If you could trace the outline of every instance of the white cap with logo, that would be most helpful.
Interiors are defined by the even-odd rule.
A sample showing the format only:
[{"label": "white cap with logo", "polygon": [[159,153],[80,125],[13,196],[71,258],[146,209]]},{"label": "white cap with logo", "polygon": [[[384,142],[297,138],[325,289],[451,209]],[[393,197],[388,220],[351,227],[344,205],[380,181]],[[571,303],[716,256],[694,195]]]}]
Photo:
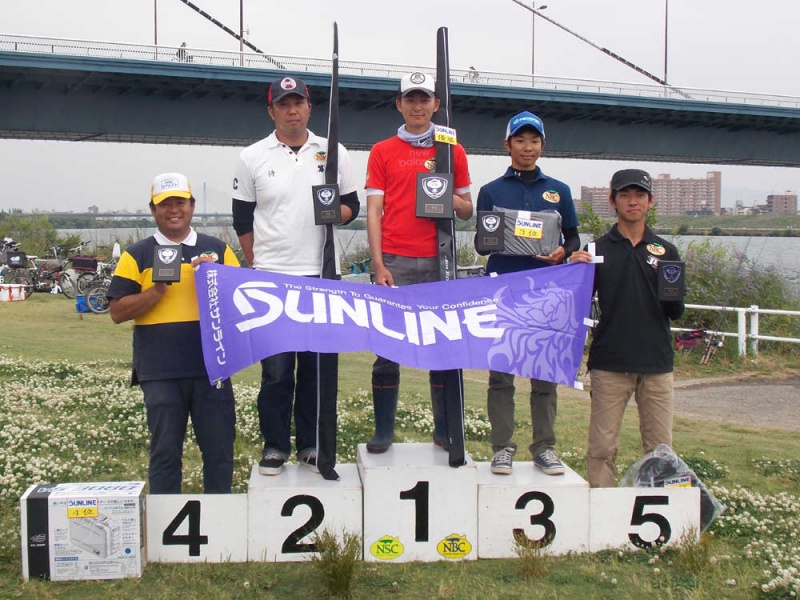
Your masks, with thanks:
[{"label": "white cap with logo", "polygon": [[188,179],[184,175],[177,173],[164,173],[155,177],[152,183],[151,190],[151,202],[156,205],[170,197],[191,198],[192,194]]},{"label": "white cap with logo", "polygon": [[435,94],[435,81],[433,77],[420,72],[413,72],[401,77],[400,92],[401,97],[418,90],[424,92],[432,98]]}]

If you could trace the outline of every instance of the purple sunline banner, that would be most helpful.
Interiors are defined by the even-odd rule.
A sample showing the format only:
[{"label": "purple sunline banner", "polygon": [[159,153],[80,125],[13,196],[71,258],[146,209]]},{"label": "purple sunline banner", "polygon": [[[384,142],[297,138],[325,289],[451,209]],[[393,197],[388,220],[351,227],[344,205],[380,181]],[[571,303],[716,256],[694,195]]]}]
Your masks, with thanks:
[{"label": "purple sunline banner", "polygon": [[594,264],[575,263],[489,277],[468,278],[392,288],[388,287],[288,275],[203,262],[195,274],[204,358],[211,382],[224,379],[266,357],[286,351],[307,351],[333,353],[369,351],[404,365],[427,370],[465,369],[494,370],[573,386],[582,360],[593,286]]}]

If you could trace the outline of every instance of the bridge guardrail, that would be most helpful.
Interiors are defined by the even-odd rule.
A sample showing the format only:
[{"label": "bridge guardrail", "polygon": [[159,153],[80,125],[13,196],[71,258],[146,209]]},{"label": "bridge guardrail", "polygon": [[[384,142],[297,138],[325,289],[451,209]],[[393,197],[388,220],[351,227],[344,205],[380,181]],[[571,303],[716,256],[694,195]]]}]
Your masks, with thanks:
[{"label": "bridge guardrail", "polygon": [[[287,56],[249,52],[235,52],[197,48],[185,48],[185,55],[178,46],[161,46],[43,37],[0,33],[0,51],[165,62],[264,69],[283,69],[296,72],[331,73],[331,59]],[[622,95],[640,97],[664,98],[743,105],[800,108],[800,98],[786,95],[717,90],[586,79],[568,78],[540,75],[491,72],[452,68],[451,82],[491,86],[526,87],[549,90]],[[352,61],[340,61],[340,73],[347,74],[400,79],[403,74],[416,70],[434,73],[435,67]]]}]

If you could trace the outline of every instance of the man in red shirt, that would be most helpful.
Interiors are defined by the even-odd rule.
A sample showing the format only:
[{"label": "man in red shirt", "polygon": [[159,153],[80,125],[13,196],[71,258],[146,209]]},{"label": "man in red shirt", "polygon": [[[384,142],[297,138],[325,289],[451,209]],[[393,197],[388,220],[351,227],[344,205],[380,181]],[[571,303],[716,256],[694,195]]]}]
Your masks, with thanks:
[{"label": "man in red shirt", "polygon": [[[367,197],[367,228],[369,245],[375,271],[375,282],[380,285],[395,286],[437,281],[439,276],[436,224],[433,220],[416,217],[416,181],[418,172],[435,172],[435,158],[433,114],[439,109],[440,101],[435,95],[434,77],[415,71],[402,77],[396,107],[405,120],[397,135],[373,145],[368,161],[366,189]],[[399,364],[377,356],[372,373],[373,402],[376,422],[376,434],[367,444],[368,452],[383,453],[392,445],[400,377]],[[470,180],[466,153],[462,145],[455,145],[453,154],[454,174],[454,212],[459,219],[466,220],[472,216],[473,208],[470,191]],[[441,394],[434,394],[432,377],[432,398],[434,418],[434,443],[447,445]]]}]

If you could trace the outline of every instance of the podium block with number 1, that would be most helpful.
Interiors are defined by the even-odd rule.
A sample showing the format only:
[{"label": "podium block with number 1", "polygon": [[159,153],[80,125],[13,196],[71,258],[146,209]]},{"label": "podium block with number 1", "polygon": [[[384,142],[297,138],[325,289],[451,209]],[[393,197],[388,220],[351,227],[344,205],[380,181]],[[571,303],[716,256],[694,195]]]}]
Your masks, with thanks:
[{"label": "podium block with number 1", "polygon": [[386,561],[397,562],[477,559],[477,465],[469,457],[465,466],[453,468],[448,465],[448,453],[432,444],[393,444],[385,454],[369,454],[362,443],[358,448],[358,467],[364,487],[364,560],[369,561]]}]

